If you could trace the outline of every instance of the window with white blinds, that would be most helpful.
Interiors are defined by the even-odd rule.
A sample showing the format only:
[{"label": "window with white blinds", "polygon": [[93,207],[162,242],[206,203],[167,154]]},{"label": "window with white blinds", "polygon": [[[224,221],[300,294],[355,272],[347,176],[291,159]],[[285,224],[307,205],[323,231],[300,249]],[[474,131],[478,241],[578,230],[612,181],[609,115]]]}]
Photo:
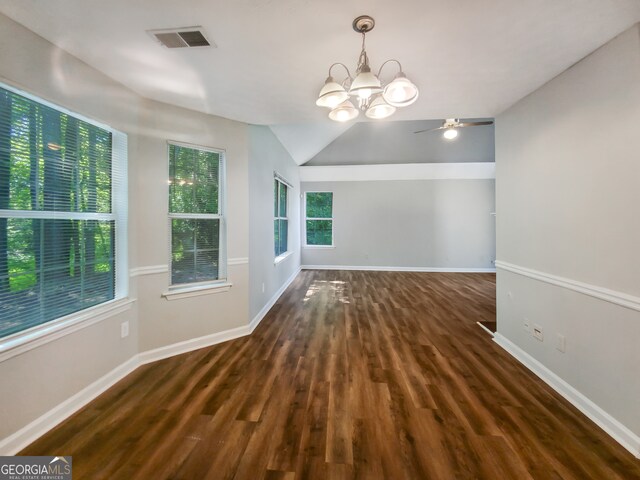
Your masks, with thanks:
[{"label": "window with white blinds", "polygon": [[169,143],[169,216],[171,235],[171,285],[195,284],[225,279],[226,273],[224,255],[224,219],[223,215],[224,185],[224,151],[175,143]]},{"label": "window with white blinds", "polygon": [[276,177],[274,180],[274,234],[275,256],[277,257],[285,254],[288,249],[288,207],[287,203],[288,197],[288,186],[280,178]]},{"label": "window with white blinds", "polygon": [[126,258],[126,186],[124,172],[126,168],[126,135],[95,123],[8,86],[0,86],[0,337],[9,336],[113,299],[126,296],[127,285]]}]

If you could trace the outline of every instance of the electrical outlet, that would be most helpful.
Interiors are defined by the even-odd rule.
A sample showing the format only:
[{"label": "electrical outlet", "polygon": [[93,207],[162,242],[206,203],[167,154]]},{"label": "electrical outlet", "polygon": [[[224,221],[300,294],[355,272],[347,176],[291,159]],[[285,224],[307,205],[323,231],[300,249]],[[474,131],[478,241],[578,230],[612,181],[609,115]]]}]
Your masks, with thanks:
[{"label": "electrical outlet", "polygon": [[127,321],[121,323],[121,338],[126,338],[129,334],[129,322]]},{"label": "electrical outlet", "polygon": [[564,353],[566,352],[566,340],[565,336],[561,334],[557,334],[556,341],[556,349],[561,352]]},{"label": "electrical outlet", "polygon": [[544,341],[544,336],[542,327],[536,324],[535,323],[533,329],[532,333],[535,338],[540,341]]}]

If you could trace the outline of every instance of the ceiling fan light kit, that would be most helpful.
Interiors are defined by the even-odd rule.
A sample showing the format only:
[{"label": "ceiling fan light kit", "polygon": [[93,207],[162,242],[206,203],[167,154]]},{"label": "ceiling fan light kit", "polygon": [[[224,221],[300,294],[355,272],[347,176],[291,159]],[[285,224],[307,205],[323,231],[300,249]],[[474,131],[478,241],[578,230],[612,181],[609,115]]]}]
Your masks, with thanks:
[{"label": "ceiling fan light kit", "polygon": [[457,127],[462,125],[459,119],[455,118],[445,119],[443,126],[444,129],[443,136],[446,140],[453,140],[458,137],[458,132]]},{"label": "ceiling fan light kit", "polygon": [[442,126],[434,128],[416,131],[414,132],[415,134],[424,133],[440,130],[444,130],[443,137],[448,140],[452,140],[458,137],[458,131],[460,128],[478,126],[492,125],[495,122],[491,121],[461,122],[458,118],[449,118],[444,120]]},{"label": "ceiling fan light kit", "polygon": [[449,128],[445,130],[443,134],[443,137],[448,140],[452,140],[456,138],[458,135],[458,131],[454,128]]},{"label": "ceiling fan light kit", "polygon": [[[316,100],[316,105],[323,107],[330,108],[329,118],[333,120],[343,122],[351,120],[358,116],[359,110],[364,112],[367,117],[373,119],[381,119],[389,117],[400,107],[405,107],[415,102],[418,97],[418,89],[406,76],[402,70],[400,62],[394,59],[387,60],[381,66],[377,75],[372,72],[365,46],[366,33],[372,30],[375,25],[374,19],[366,14],[355,19],[352,25],[355,31],[362,34],[362,47],[354,79],[348,69],[343,63],[334,63],[329,69],[329,74]],[[391,82],[384,86],[379,78],[383,68],[389,62],[397,63],[399,71]],[[346,70],[347,76],[340,82],[336,82],[331,73],[333,68],[339,65]],[[353,97],[357,101],[358,109],[349,98]]]}]

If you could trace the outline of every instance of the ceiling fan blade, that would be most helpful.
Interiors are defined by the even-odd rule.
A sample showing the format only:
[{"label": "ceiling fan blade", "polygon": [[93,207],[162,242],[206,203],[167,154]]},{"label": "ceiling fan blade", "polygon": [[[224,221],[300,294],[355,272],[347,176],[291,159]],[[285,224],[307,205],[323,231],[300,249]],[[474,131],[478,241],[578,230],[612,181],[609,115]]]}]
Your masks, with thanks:
[{"label": "ceiling fan blade", "polygon": [[414,132],[414,134],[430,132],[430,131],[434,131],[446,128],[442,126],[440,127],[439,127],[428,129],[417,131]]},{"label": "ceiling fan blade", "polygon": [[494,123],[493,121],[481,121],[479,122],[464,122],[457,125],[457,127],[464,127],[475,126],[490,125]]}]

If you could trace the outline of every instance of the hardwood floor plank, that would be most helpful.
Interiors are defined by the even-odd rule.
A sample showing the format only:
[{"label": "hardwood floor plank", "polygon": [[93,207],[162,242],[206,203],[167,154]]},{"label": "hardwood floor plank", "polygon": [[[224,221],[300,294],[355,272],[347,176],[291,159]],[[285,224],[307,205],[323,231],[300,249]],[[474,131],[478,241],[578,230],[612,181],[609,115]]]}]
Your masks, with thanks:
[{"label": "hardwood floor plank", "polygon": [[280,406],[281,413],[287,413],[279,423],[286,426],[277,443],[275,435],[273,444],[275,448],[268,464],[269,469],[277,471],[295,471],[296,461],[300,450],[302,434],[310,389],[311,377],[315,361],[305,357],[299,357],[293,379],[283,378],[287,383],[291,382],[293,387],[293,394],[290,398],[289,404]]},{"label": "hardwood floor plank", "polygon": [[361,418],[354,418],[353,425],[352,439],[353,463],[353,479],[364,480],[374,478],[383,478],[383,473],[381,461],[376,448],[375,434],[375,427],[373,422],[367,421]]},{"label": "hardwood floor plank", "polygon": [[252,335],[143,366],[20,453],[26,455],[72,454],[75,479],[234,479],[238,480],[305,479],[421,480],[480,479],[550,480],[565,479],[640,479],[640,463],[565,400],[495,344],[475,322],[495,320],[495,274],[338,271],[302,271]]},{"label": "hardwood floor plank", "polygon": [[497,436],[472,436],[471,441],[482,460],[481,464],[482,474],[482,478],[493,478],[527,480],[536,480],[541,477],[533,477],[521,462],[519,462],[515,451],[511,449],[505,441],[503,437]]}]

